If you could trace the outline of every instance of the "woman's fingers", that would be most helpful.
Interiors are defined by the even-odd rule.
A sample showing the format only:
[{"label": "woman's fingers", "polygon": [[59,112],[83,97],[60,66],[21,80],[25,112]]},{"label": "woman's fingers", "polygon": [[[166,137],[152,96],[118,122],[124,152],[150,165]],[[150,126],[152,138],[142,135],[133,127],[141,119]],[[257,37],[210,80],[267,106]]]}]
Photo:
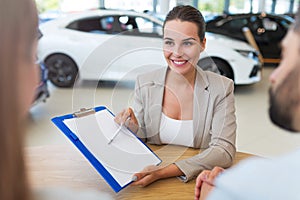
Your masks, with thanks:
[{"label": "woman's fingers", "polygon": [[139,172],[141,173],[137,173],[133,175],[132,180],[133,181],[135,181],[130,185],[135,186],[139,186],[137,185],[144,187],[142,186],[146,186],[145,185],[144,181],[145,182],[144,178],[150,173],[144,172]]},{"label": "woman's fingers", "polygon": [[128,110],[130,109],[128,108],[123,110],[115,116],[115,122],[121,125],[122,124],[124,124],[129,117],[130,119],[130,114]]},{"label": "woman's fingers", "polygon": [[138,128],[138,122],[136,118],[132,109],[133,108],[127,108],[115,116],[115,122],[119,124],[120,125],[124,125],[129,128],[129,129],[135,133],[137,132]]},{"label": "woman's fingers", "polygon": [[121,123],[122,123],[132,131],[132,132],[137,133],[138,129],[139,125],[138,127],[138,122],[134,113],[132,109],[133,108],[129,108],[125,109],[122,113],[121,118]]},{"label": "woman's fingers", "polygon": [[119,124],[123,123],[122,122],[122,120],[125,110],[122,111],[115,116],[114,121]]},{"label": "woman's fingers", "polygon": [[150,184],[159,179],[159,177],[156,172],[161,168],[160,166],[152,165],[145,167],[141,172],[137,173],[135,173],[132,177],[132,181],[135,181],[130,185],[135,186],[139,186],[144,187]]},{"label": "woman's fingers", "polygon": [[128,110],[127,110],[130,115],[129,116],[131,120],[129,121],[135,124],[139,124],[138,123],[137,119],[134,113],[132,108],[129,107]]}]

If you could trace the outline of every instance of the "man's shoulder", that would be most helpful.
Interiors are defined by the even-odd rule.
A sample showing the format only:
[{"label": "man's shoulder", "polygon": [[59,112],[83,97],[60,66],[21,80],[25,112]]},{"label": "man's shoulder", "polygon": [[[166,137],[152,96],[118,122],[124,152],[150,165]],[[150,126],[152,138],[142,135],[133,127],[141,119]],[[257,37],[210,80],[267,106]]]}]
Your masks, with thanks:
[{"label": "man's shoulder", "polygon": [[[300,169],[300,150],[299,150],[274,158],[267,158],[256,157],[245,160],[225,172],[216,179],[216,186],[220,188],[220,190],[226,194],[230,194],[236,197],[241,197],[244,199],[290,199],[288,198],[283,198],[282,194],[292,197],[298,192],[298,182],[300,178],[300,174],[296,172]],[[289,190],[289,194],[281,193],[284,189]]]},{"label": "man's shoulder", "polygon": [[270,174],[274,173],[277,174],[279,169],[288,168],[294,168],[288,165],[292,164],[294,166],[299,166],[296,168],[300,169],[300,149],[296,151],[295,151],[276,157],[270,158],[266,158],[255,156],[251,158],[242,161],[228,170],[228,176],[234,176],[238,177],[237,173],[238,174],[248,174],[245,172],[250,172],[255,174],[250,175],[249,178],[253,175],[264,174]]}]

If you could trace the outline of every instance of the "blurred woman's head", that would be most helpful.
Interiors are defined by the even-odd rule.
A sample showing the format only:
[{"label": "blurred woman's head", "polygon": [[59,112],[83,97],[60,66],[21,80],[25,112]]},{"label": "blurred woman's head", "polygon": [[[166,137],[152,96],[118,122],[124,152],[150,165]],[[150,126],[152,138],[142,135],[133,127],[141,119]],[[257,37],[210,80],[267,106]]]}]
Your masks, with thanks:
[{"label": "blurred woman's head", "polygon": [[35,65],[37,37],[37,29],[38,21],[36,8],[33,0],[0,0],[0,7],[0,77],[0,128],[1,126],[0,135],[0,156],[2,161],[0,163],[0,199],[12,200],[13,199],[27,199],[28,193],[24,166],[22,145],[23,139],[21,132],[22,127],[20,127],[22,119],[26,116],[27,111],[33,99],[34,91],[37,84],[37,68]]}]

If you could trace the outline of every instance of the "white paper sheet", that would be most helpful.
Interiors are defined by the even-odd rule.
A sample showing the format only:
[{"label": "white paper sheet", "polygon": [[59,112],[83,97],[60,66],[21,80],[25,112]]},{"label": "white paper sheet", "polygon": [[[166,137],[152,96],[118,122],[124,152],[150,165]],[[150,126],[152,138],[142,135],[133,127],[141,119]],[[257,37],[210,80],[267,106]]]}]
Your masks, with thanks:
[{"label": "white paper sheet", "polygon": [[160,159],[154,154],[137,138],[127,128],[123,127],[119,133],[110,144],[108,144],[111,139],[119,127],[119,125],[114,122],[114,116],[106,109],[105,109],[84,117],[68,119],[63,121],[66,125],[80,140],[85,146],[94,156],[101,163],[120,185],[122,187],[131,182],[132,174],[139,172],[147,166],[152,165],[156,165],[160,163]]}]

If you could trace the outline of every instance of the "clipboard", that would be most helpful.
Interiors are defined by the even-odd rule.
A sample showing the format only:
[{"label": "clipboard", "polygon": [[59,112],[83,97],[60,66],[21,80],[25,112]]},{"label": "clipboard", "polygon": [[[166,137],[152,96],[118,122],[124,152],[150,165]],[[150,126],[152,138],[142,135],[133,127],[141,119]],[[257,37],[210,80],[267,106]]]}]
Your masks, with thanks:
[{"label": "clipboard", "polygon": [[161,163],[161,159],[142,141],[133,133],[128,128],[123,128],[121,133],[109,144],[111,138],[120,125],[114,122],[114,114],[104,106],[100,106],[89,109],[82,109],[79,111],[72,114],[69,114],[52,118],[51,120],[77,148],[111,187],[116,193],[129,185],[132,181],[131,179],[133,174],[142,171],[147,165],[157,165]]}]

